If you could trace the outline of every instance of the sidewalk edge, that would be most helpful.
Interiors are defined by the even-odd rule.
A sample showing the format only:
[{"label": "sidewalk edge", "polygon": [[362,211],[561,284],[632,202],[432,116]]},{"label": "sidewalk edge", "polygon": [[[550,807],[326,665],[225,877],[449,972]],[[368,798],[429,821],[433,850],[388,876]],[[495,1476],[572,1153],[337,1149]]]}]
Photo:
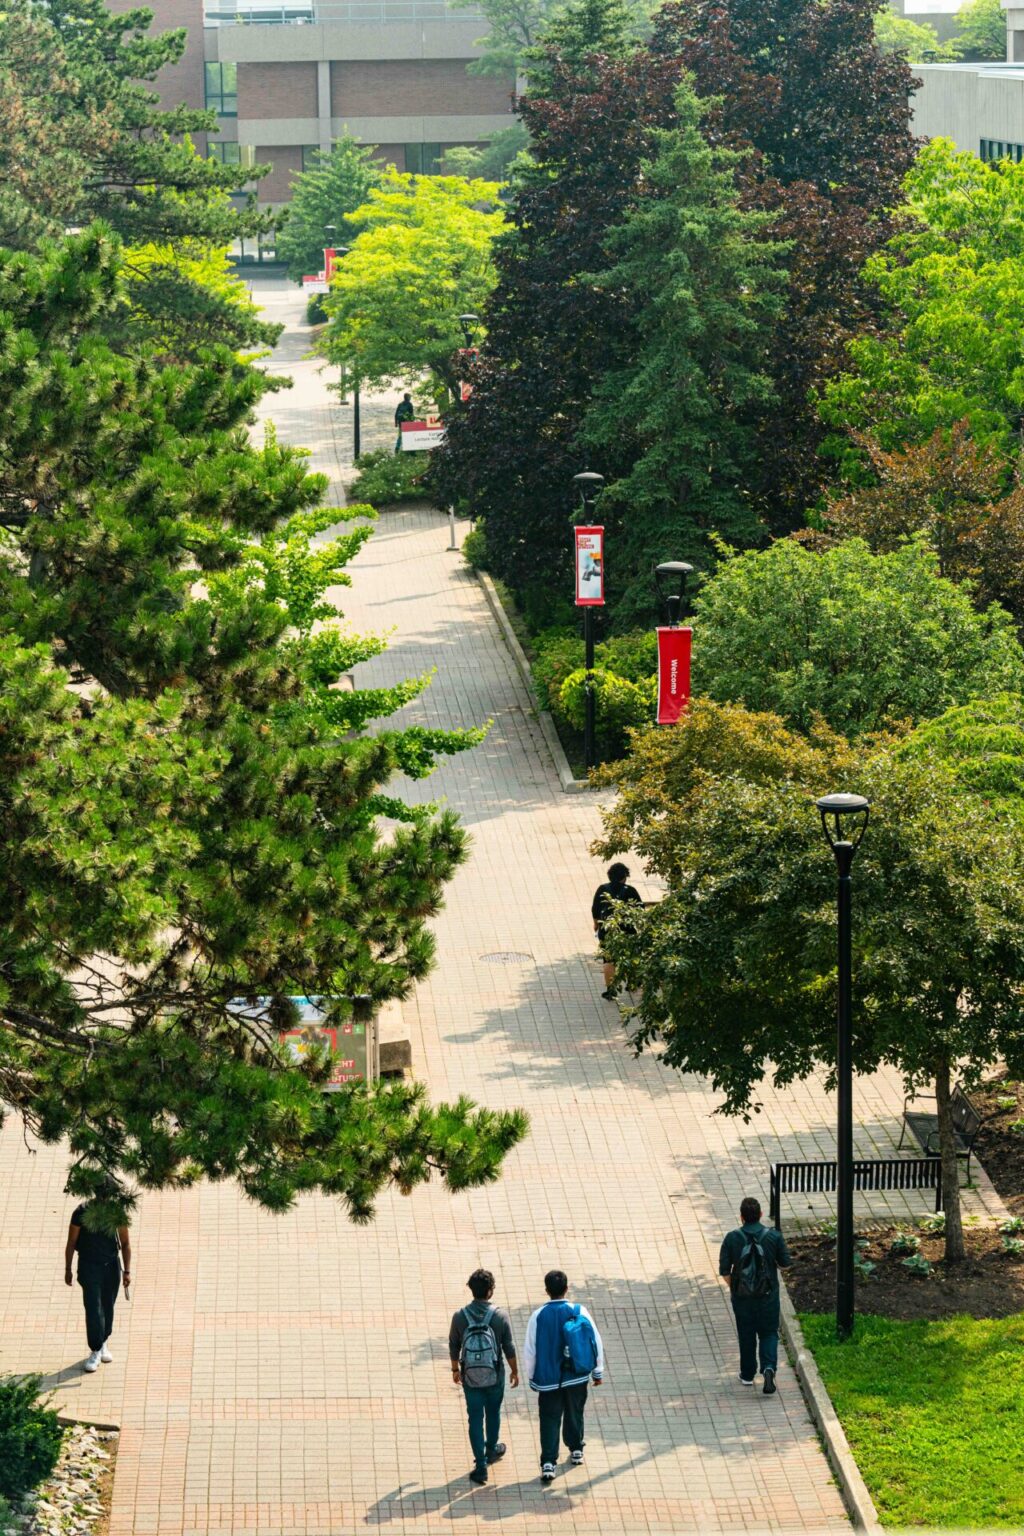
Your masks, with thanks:
[{"label": "sidewalk edge", "polygon": [[582,793],[591,788],[587,780],[574,777],[558,735],[552,715],[539,707],[529,662],[507,615],[492,581],[484,572],[476,570],[475,574],[527,691],[552,758],[563,793]]},{"label": "sidewalk edge", "polygon": [[857,1465],[840,1421],[812,1354],[807,1348],[793,1304],[783,1283],[780,1287],[782,1332],[808,1407],[824,1443],[826,1453],[854,1527],[873,1536],[883,1536],[883,1529],[875,1506]]}]

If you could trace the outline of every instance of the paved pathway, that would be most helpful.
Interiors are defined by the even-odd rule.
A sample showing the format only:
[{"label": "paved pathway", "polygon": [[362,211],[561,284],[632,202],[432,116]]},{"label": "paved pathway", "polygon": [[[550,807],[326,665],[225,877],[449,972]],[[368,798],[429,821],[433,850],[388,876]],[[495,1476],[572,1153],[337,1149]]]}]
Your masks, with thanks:
[{"label": "paved pathway", "polygon": [[[619,1035],[617,1010],[602,1001],[587,906],[600,872],[587,847],[599,827],[594,797],[562,795],[528,701],[475,581],[447,545],[447,525],[437,513],[413,510],[386,515],[338,598],[356,626],[396,630],[391,651],[365,668],[366,681],[388,681],[437,664],[436,682],[406,716],[444,726],[495,720],[485,745],[452,761],[410,793],[455,805],[473,835],[473,859],[456,877],[437,927],[439,968],[405,1008],[417,1069],[437,1099],[465,1092],[490,1106],[525,1105],[533,1131],[495,1187],[452,1199],[437,1188],[383,1199],[371,1229],[351,1228],[338,1205],[310,1197],[284,1218],[263,1214],[227,1186],[145,1198],[135,1232],[137,1301],[118,1315],[116,1362],[84,1378],[80,1297],[60,1284],[64,1224],[69,1213],[61,1154],[26,1148],[14,1123],[0,1137],[0,1369],[44,1369],[70,1412],[123,1424],[111,1536],[337,1536],[380,1526],[407,1533],[501,1528],[511,1534],[839,1530],[846,1519],[792,1374],[784,1364],[774,1400],[739,1387],[728,1301],[713,1278],[715,1241],[746,1190],[762,1188],[768,1159],[830,1150],[833,1105],[818,1083],[767,1097],[766,1111],[749,1127],[715,1117],[705,1084],[632,1058]],[[446,1323],[477,1263],[494,1268],[520,1338],[546,1269],[560,1264],[597,1315],[606,1338],[609,1380],[591,1399],[586,1466],[538,1486],[533,1402],[522,1390],[509,1396],[508,1455],[487,1489],[471,1493],[461,1394],[451,1386],[446,1357]],[[284,439],[311,445],[315,464],[338,478],[337,407],[305,351],[293,290],[265,285],[266,301],[294,326],[278,350],[298,385],[267,405]],[[880,1077],[857,1087],[860,1146],[894,1145],[899,1097],[895,1081]],[[366,409],[387,427],[388,401]]]}]

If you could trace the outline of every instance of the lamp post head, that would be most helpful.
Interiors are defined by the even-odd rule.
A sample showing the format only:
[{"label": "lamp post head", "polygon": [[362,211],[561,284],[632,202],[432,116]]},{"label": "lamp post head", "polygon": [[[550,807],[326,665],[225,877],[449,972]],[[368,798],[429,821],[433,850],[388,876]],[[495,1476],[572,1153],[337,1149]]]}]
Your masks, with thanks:
[{"label": "lamp post head", "polygon": [[667,609],[669,626],[674,628],[678,625],[687,577],[693,573],[694,568],[691,564],[680,561],[665,561],[655,567],[655,578],[657,589]]},{"label": "lamp post head", "polygon": [[870,803],[865,797],[849,793],[839,792],[817,799],[816,804],[820,814],[825,838],[834,853],[838,848],[849,849],[850,859],[859,846],[867,827],[870,814]]},{"label": "lamp post head", "polygon": [[573,476],[573,483],[579,492],[584,512],[589,515],[592,510],[593,506],[605,483],[604,476],[596,472],[586,471]]},{"label": "lamp post head", "polygon": [[465,313],[456,317],[463,331],[466,351],[472,350],[473,340],[473,328],[480,323],[479,316],[474,313]]}]

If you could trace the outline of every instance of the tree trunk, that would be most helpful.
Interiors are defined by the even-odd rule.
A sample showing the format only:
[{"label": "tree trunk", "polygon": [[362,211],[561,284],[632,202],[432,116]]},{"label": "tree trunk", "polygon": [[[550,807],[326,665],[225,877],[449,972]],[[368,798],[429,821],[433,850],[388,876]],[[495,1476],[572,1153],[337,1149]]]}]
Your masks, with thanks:
[{"label": "tree trunk", "polygon": [[945,1257],[947,1262],[963,1261],[965,1255],[956,1146],[950,1108],[951,1078],[949,1057],[942,1056],[936,1064],[935,1081],[941,1168],[941,1183],[943,1207],[945,1214]]}]

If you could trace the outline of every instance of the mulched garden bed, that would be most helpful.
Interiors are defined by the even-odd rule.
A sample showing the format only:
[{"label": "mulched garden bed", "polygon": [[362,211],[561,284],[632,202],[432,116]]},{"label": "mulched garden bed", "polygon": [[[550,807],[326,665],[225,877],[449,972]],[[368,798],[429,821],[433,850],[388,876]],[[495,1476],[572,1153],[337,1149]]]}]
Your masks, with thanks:
[{"label": "mulched garden bed", "polygon": [[994,1115],[980,1130],[974,1145],[974,1154],[980,1161],[998,1193],[1013,1215],[1024,1217],[1024,1084],[1010,1080],[1003,1074],[970,1091],[969,1097],[983,1116]]},{"label": "mulched garden bed", "polygon": [[[963,1263],[947,1266],[943,1260],[944,1236],[908,1226],[861,1230],[858,1240],[860,1257],[875,1266],[869,1275],[856,1274],[856,1310],[899,1320],[936,1319],[963,1314],[978,1318],[1000,1318],[1024,1311],[1024,1251],[1015,1256],[1004,1250],[1004,1233],[990,1228],[964,1228],[968,1256]],[[794,1266],[786,1272],[786,1284],[798,1313],[828,1313],[835,1306],[835,1237],[829,1230],[788,1240]],[[916,1273],[902,1261],[916,1255],[891,1251],[894,1240],[902,1237],[912,1247],[916,1239],[918,1254],[933,1265],[932,1273]],[[1024,1244],[1024,1231],[1006,1234],[1007,1242]]]}]

